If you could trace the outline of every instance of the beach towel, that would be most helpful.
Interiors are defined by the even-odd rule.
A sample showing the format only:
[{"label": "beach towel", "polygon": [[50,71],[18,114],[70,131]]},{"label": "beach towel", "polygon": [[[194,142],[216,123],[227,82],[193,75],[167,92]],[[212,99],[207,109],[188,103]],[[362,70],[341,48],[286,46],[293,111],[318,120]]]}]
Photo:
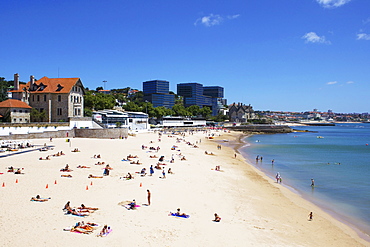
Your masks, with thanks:
[{"label": "beach towel", "polygon": [[191,216],[189,215],[178,215],[175,213],[170,213],[169,216],[173,216],[183,218],[188,218]]}]

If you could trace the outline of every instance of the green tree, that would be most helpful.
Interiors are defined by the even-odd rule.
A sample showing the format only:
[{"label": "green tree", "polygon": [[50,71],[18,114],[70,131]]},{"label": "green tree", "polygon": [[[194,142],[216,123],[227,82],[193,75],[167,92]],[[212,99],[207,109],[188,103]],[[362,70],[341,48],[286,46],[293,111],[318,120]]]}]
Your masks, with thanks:
[{"label": "green tree", "polygon": [[207,118],[211,116],[212,112],[212,110],[208,107],[204,107],[200,109],[200,113],[202,117],[203,116],[205,118]]},{"label": "green tree", "polygon": [[113,95],[109,95],[101,93],[95,93],[91,91],[88,91],[84,96],[85,109],[86,108],[92,110],[96,110],[111,109],[114,107],[115,103],[115,98]]},{"label": "green tree", "polygon": [[10,115],[10,110],[7,110],[4,114],[3,118],[3,122],[11,122],[11,116],[10,118],[11,113]]},{"label": "green tree", "polygon": [[230,118],[226,115],[221,114],[223,113],[218,113],[218,115],[216,116],[214,116],[210,118],[212,121],[219,122],[224,122],[224,121],[229,119]]},{"label": "green tree", "polygon": [[4,100],[8,99],[7,95],[7,91],[9,87],[10,82],[6,81],[5,78],[1,77],[0,78],[0,102],[4,101]]},{"label": "green tree", "polygon": [[144,95],[142,91],[139,91],[135,93],[136,94],[131,95],[130,100],[136,103],[137,104],[138,104],[145,101],[143,99]]},{"label": "green tree", "polygon": [[117,128],[121,127],[122,123],[120,122],[116,122],[115,124]]},{"label": "green tree", "polygon": [[32,108],[30,114],[31,122],[43,122],[48,121],[48,115],[45,110],[40,111],[36,110],[38,109]]},{"label": "green tree", "polygon": [[175,104],[172,108],[173,112],[174,110],[174,115],[177,116],[190,116],[191,114],[184,106],[179,104]]},{"label": "green tree", "polygon": [[189,113],[190,111],[191,116],[198,116],[200,112],[200,107],[197,105],[192,105],[186,108],[186,109]]},{"label": "green tree", "polygon": [[166,116],[173,115],[173,111],[170,109],[166,108],[162,106],[154,108],[154,115],[152,115],[158,119],[163,118],[161,117]]},{"label": "green tree", "polygon": [[84,116],[87,117],[92,117],[93,113],[91,109],[85,108],[84,109]]},{"label": "green tree", "polygon": [[111,93],[122,94],[126,94],[127,96],[129,89],[130,91],[130,87],[125,87],[127,88],[119,89],[111,89]]}]

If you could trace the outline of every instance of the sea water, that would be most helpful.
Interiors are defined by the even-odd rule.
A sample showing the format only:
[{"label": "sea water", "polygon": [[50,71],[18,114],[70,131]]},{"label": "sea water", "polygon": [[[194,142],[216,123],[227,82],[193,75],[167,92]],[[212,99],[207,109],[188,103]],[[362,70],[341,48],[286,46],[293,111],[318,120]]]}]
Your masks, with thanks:
[{"label": "sea water", "polygon": [[[365,234],[366,239],[370,234],[370,124],[336,124],[336,126],[296,126],[292,129],[311,131],[309,132],[296,132],[285,134],[277,134],[255,135],[242,140],[248,144],[238,150],[248,161],[273,179],[278,171],[282,178],[282,184],[289,187],[306,199],[316,204],[339,219]],[[262,161],[256,161],[256,156],[263,157]],[[311,187],[311,179],[315,180],[315,186]]]}]

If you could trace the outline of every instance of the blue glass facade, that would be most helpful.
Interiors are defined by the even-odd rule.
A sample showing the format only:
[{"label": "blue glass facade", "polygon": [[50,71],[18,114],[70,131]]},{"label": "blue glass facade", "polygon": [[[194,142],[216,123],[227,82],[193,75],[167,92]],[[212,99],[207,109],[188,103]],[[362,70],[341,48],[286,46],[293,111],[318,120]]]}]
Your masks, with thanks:
[{"label": "blue glass facade", "polygon": [[153,81],[149,81],[143,82],[143,93],[146,94],[155,94],[153,93],[168,94],[169,92],[169,83],[168,81],[154,80]]},{"label": "blue glass facade", "polygon": [[205,86],[207,87],[203,87],[203,94],[207,96],[209,96],[213,98],[223,98],[224,96],[224,89],[223,87],[215,86]]},{"label": "blue glass facade", "polygon": [[218,114],[218,111],[222,105],[220,103],[220,99],[223,98],[224,92],[224,88],[217,86],[203,87],[203,85],[199,83],[181,83],[177,85],[177,94],[184,98],[184,107],[188,107],[192,105],[197,105],[202,108],[203,107],[209,107],[212,111],[212,115],[214,116]]},{"label": "blue glass facade", "polygon": [[175,102],[175,97],[173,94],[169,94],[169,81],[153,80],[153,81],[149,81],[143,82],[143,88],[144,100],[146,100],[152,103],[153,107],[157,107],[162,106],[168,108],[172,108]]},{"label": "blue glass facade", "polygon": [[148,95],[144,95],[144,100],[148,100],[147,101],[152,103],[153,105],[153,107],[163,106],[167,108],[171,109],[175,103],[175,96],[172,94],[152,94]]}]

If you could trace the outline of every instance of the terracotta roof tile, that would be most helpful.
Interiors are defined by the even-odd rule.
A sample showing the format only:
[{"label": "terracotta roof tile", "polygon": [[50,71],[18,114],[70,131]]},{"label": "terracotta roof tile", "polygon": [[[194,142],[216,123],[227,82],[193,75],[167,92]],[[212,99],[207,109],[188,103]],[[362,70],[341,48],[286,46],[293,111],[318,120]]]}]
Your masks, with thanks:
[{"label": "terracotta roof tile", "polygon": [[27,104],[26,103],[19,100],[11,99],[7,99],[7,100],[0,102],[0,108],[33,108]]},{"label": "terracotta roof tile", "polygon": [[[72,89],[72,87],[81,79],[77,78],[54,78],[42,77],[42,78],[36,81],[35,80],[35,84],[39,86],[43,84],[44,88],[40,87],[37,90],[33,91],[29,91],[32,93],[69,93]],[[26,84],[26,88],[29,89],[31,85],[30,81]]]}]

